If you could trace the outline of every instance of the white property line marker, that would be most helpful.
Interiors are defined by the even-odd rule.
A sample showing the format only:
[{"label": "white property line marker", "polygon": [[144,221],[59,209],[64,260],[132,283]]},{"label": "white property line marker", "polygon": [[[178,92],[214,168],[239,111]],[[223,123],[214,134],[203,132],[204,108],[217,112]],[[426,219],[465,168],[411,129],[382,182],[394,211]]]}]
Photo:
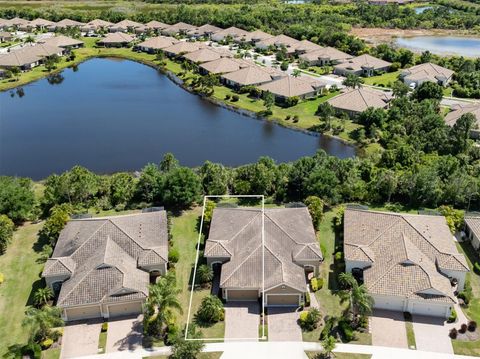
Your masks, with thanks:
[{"label": "white property line marker", "polygon": [[262,295],[262,337],[246,338],[236,338],[228,339],[228,341],[262,340],[266,340],[265,331],[265,255],[265,240],[264,231],[265,227],[264,224],[265,202],[264,204],[265,199],[264,195],[205,195],[203,201],[202,212],[197,243],[197,249],[191,288],[187,320],[185,331],[185,340],[194,341],[224,341],[226,338],[188,338],[188,331],[190,322],[193,297],[195,286],[196,273],[199,259],[199,253],[202,234],[204,221],[205,208],[206,202],[208,198],[260,198],[262,201],[261,209],[262,217],[262,289],[261,293]]}]

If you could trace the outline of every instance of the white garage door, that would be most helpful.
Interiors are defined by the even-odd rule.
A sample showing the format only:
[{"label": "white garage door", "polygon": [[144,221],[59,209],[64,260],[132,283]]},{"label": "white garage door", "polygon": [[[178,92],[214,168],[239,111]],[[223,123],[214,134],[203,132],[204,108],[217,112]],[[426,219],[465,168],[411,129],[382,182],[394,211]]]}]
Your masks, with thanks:
[{"label": "white garage door", "polygon": [[404,309],[404,299],[400,298],[390,297],[380,297],[374,296],[374,308],[381,309],[399,311],[403,311]]},{"label": "white garage door", "polygon": [[446,317],[446,315],[447,307],[445,306],[435,305],[423,303],[413,303],[412,310],[412,314],[440,317]]},{"label": "white garage door", "polygon": [[66,310],[67,318],[68,321],[79,320],[95,318],[101,317],[101,313],[100,306],[91,306],[89,307],[85,307],[71,308]]},{"label": "white garage door", "polygon": [[132,303],[127,303],[111,305],[108,306],[109,313],[109,317],[111,318],[115,317],[124,316],[143,313],[142,312],[142,303],[140,302],[136,302]]}]

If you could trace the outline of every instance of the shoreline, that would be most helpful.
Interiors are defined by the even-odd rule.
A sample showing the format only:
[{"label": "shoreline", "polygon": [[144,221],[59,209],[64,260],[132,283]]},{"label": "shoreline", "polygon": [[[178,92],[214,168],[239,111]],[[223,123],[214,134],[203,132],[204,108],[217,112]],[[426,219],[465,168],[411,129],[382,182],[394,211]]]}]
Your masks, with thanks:
[{"label": "shoreline", "polygon": [[361,157],[366,150],[353,141],[349,141],[337,136],[316,132],[297,126],[283,123],[279,120],[275,118],[271,118],[260,116],[254,112],[240,107],[225,103],[224,101],[209,97],[195,92],[188,86],[184,85],[184,81],[173,72],[165,68],[161,68],[154,61],[150,60],[137,58],[123,54],[108,54],[97,53],[99,54],[85,56],[80,59],[67,63],[67,66],[63,66],[50,72],[45,72],[39,77],[32,78],[20,83],[16,82],[10,82],[16,86],[8,86],[4,89],[0,90],[0,93],[14,90],[21,87],[46,78],[50,75],[59,73],[69,68],[77,66],[86,61],[96,58],[105,58],[120,59],[137,62],[150,67],[160,72],[176,85],[193,95],[198,96],[214,105],[221,107],[247,117],[260,121],[273,124],[291,130],[297,131],[310,136],[319,137],[323,136],[340,142],[345,145],[352,147],[355,151],[355,156]]}]

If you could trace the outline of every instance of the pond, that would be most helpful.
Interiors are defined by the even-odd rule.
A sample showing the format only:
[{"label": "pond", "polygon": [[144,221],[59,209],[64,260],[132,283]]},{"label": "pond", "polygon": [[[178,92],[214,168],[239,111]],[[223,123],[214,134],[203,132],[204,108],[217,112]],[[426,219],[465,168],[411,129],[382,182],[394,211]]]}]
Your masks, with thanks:
[{"label": "pond", "polygon": [[317,137],[245,116],[213,104],[184,90],[152,68],[132,61],[107,59],[92,59],[78,66],[77,71],[66,69],[60,76],[35,82],[20,89],[0,93],[0,174],[24,176],[40,179],[52,173],[59,173],[78,164],[100,173],[137,170],[150,162],[158,163],[166,152],[172,152],[185,166],[197,166],[208,160],[234,166],[253,162],[262,156],[269,156],[280,162],[292,161],[307,155],[312,155],[319,149],[323,149],[328,153],[342,158],[355,156],[355,149],[338,140],[327,137]]},{"label": "pond", "polygon": [[394,40],[396,46],[407,48],[420,52],[428,50],[432,53],[442,55],[453,55],[469,57],[480,57],[480,38],[444,36],[417,36],[415,37],[399,37]]}]

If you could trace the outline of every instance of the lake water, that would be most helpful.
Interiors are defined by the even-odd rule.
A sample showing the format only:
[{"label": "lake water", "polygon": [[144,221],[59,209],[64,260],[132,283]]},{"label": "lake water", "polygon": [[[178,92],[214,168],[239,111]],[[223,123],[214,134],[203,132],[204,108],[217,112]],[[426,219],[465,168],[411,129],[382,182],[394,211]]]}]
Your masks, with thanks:
[{"label": "lake water", "polygon": [[340,141],[325,137],[315,137],[242,115],[214,105],[184,90],[152,68],[132,61],[105,59],[92,59],[80,65],[77,72],[67,68],[62,74],[64,79],[43,79],[23,87],[23,91],[9,91],[0,93],[0,174],[26,176],[36,179],[44,178],[52,173],[59,173],[79,164],[99,173],[140,169],[149,162],[158,163],[166,152],[172,152],[183,165],[192,166],[200,165],[207,160],[234,166],[256,161],[260,156],[269,156],[280,162],[292,161],[304,156],[313,154],[319,149],[342,158],[354,156],[356,150]]},{"label": "lake water", "polygon": [[469,57],[480,57],[480,38],[457,37],[447,36],[418,36],[416,37],[406,37],[404,38],[400,37],[395,40],[395,44],[400,47],[409,48],[416,51],[423,51],[428,50],[433,53],[441,55],[453,55]]}]

